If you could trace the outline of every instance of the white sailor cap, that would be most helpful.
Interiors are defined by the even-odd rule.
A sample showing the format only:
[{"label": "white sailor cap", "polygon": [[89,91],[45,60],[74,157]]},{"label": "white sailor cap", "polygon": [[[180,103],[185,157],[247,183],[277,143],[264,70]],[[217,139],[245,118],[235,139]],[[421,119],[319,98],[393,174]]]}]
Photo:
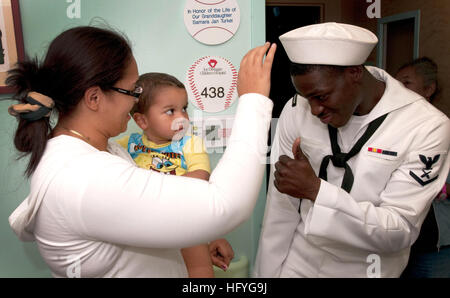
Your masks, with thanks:
[{"label": "white sailor cap", "polygon": [[323,23],[299,28],[286,33],[279,37],[280,40],[284,47],[291,62],[302,64],[312,64],[329,65],[348,66],[363,65],[378,42],[377,36],[370,31],[366,29],[352,25],[336,23]]}]

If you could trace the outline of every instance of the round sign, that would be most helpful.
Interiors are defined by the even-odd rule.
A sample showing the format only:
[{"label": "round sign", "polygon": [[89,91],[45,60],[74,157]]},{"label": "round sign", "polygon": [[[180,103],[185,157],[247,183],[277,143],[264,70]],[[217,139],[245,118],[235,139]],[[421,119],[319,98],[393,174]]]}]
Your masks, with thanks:
[{"label": "round sign", "polygon": [[236,0],[187,0],[185,9],[184,20],[188,31],[197,41],[209,45],[215,45],[223,43],[232,38],[238,29],[240,24],[240,11]]},{"label": "round sign", "polygon": [[236,93],[238,73],[235,67],[226,59],[219,57],[208,56],[198,59],[189,69],[187,75],[186,84],[189,100],[199,109],[203,111],[213,113],[220,112],[227,109],[233,104],[237,97],[237,91]]}]

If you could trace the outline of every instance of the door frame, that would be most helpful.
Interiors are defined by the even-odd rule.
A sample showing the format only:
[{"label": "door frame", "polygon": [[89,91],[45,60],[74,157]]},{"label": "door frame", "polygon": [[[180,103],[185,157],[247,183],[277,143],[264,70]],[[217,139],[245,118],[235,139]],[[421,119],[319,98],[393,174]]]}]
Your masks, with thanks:
[{"label": "door frame", "polygon": [[386,46],[387,38],[385,38],[387,35],[387,25],[390,23],[402,20],[410,19],[414,19],[414,36],[413,59],[417,59],[419,57],[420,35],[420,26],[421,14],[420,10],[415,10],[386,17],[378,19],[378,37],[379,41],[377,51],[377,65],[379,68],[386,69]]}]

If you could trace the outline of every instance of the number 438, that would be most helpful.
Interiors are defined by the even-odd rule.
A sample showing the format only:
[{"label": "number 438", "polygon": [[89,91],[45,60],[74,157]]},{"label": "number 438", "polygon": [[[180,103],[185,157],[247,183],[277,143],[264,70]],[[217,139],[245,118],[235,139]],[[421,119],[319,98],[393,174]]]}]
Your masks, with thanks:
[{"label": "number 438", "polygon": [[225,91],[223,87],[216,88],[214,87],[209,87],[211,88],[205,87],[201,93],[202,96],[206,98],[223,98],[225,95],[224,91]]}]

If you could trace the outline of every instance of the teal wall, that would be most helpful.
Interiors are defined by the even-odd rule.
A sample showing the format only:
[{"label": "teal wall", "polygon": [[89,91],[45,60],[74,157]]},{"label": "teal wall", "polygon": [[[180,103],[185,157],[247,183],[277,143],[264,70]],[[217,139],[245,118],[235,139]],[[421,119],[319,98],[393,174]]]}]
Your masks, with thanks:
[{"label": "teal wall", "polygon": [[[265,43],[265,0],[237,0],[241,11],[241,24],[235,36],[223,45],[206,46],[193,39],[188,33],[184,24],[183,15],[185,0],[81,0],[81,19],[69,19],[66,13],[67,7],[71,4],[64,0],[20,0],[24,41],[27,55],[42,58],[50,41],[63,30],[79,25],[98,24],[106,23],[110,26],[126,34],[131,41],[140,72],[168,72],[184,82],[187,68],[200,57],[208,55],[222,56],[238,67],[241,59],[250,48]],[[7,221],[10,214],[26,196],[29,190],[28,183],[23,176],[26,160],[16,161],[18,156],[12,144],[14,130],[16,126],[15,120],[7,114],[7,108],[12,102],[8,100],[0,100],[0,180],[0,277],[47,277],[51,274],[42,260],[34,243],[21,243],[12,232]],[[264,208],[266,186],[264,181],[254,214],[249,220],[226,237],[231,243],[237,255],[246,255],[253,266]],[[211,154],[211,162],[214,167],[217,163],[221,154]],[[137,126],[130,120],[128,132],[138,131]],[[237,109],[235,105],[222,114],[232,114]],[[8,99],[9,95],[1,95],[0,99]],[[195,108],[191,106],[189,111],[192,115]]]}]

